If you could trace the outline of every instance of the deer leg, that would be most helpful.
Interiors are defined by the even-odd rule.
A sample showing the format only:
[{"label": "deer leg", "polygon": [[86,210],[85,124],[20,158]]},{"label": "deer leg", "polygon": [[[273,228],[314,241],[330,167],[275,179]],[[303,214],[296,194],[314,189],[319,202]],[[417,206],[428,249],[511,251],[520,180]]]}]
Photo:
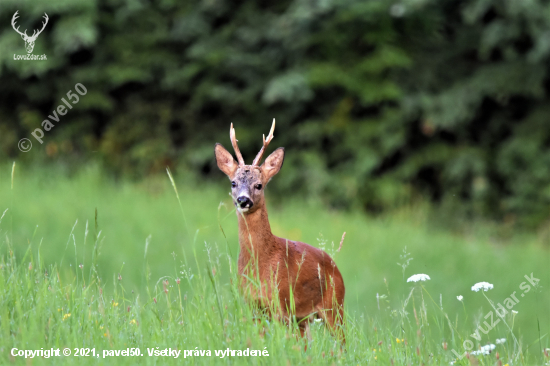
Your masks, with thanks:
[{"label": "deer leg", "polygon": [[336,304],[331,308],[324,308],[320,306],[316,308],[318,316],[323,319],[327,327],[331,332],[335,336],[342,341],[342,346],[345,346],[345,335],[342,328],[343,312],[343,307],[337,304]]},{"label": "deer leg", "polygon": [[298,324],[299,328],[301,337],[303,338],[307,337],[307,340],[310,341],[312,340],[311,332],[310,328],[309,319],[304,319]]},{"label": "deer leg", "polygon": [[305,331],[307,336],[308,341],[312,341],[312,337],[310,327],[309,321],[306,321],[305,327]]},{"label": "deer leg", "polygon": [[304,351],[307,351],[308,343],[313,340],[312,339],[310,327],[309,323],[309,319],[303,319],[298,325],[300,332],[301,339],[305,340],[305,342]]},{"label": "deer leg", "polygon": [[[255,318],[256,323],[259,328],[259,337],[264,338],[266,332],[266,328],[264,324],[262,322],[264,315],[267,319],[272,320],[274,317],[272,310],[269,306],[264,306],[262,302],[258,300],[257,305],[258,313],[256,317]],[[275,314],[275,318],[277,318],[277,314]]]}]

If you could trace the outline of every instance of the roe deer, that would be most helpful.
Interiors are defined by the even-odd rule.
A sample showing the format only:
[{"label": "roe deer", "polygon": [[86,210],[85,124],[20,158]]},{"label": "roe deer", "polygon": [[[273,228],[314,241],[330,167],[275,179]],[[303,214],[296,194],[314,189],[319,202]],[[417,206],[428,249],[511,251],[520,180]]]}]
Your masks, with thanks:
[{"label": "roe deer", "polygon": [[[238,162],[219,142],[215,146],[215,154],[217,165],[231,180],[231,195],[237,210],[240,250],[238,260],[238,272],[241,277],[243,288],[248,285],[250,299],[269,314],[275,313],[275,317],[287,322],[295,315],[302,337],[306,331],[309,337],[309,322],[314,318],[321,318],[335,335],[345,342],[342,326],[345,289],[343,279],[336,265],[330,256],[322,250],[301,242],[280,238],[272,234],[268,218],[264,195],[264,190],[269,181],[281,170],[284,158],[284,148],[280,147],[267,157],[263,165],[259,165],[266,148],[272,139],[275,126],[275,119],[267,139],[263,135],[263,146],[250,166],[245,164],[237,144],[233,123],[230,128],[230,137]],[[259,288],[253,289],[249,282],[252,278],[260,280]],[[279,303],[274,306],[272,300],[278,296]]]}]

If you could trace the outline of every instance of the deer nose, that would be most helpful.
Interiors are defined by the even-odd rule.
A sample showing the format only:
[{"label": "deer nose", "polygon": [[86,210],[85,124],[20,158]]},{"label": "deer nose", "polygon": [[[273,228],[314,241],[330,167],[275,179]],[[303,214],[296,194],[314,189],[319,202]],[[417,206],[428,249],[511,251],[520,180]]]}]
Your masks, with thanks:
[{"label": "deer nose", "polygon": [[240,207],[243,208],[251,208],[253,205],[252,201],[247,197],[245,196],[241,196],[237,198],[237,201]]}]

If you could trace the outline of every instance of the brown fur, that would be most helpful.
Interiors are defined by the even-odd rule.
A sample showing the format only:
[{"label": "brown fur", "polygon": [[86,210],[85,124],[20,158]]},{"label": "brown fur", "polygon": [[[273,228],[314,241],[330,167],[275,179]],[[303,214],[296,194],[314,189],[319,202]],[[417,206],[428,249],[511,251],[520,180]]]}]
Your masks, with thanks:
[{"label": "brown fur", "polygon": [[[303,337],[312,318],[322,318],[330,329],[344,341],[342,327],[345,290],[343,279],[336,265],[327,253],[305,243],[284,239],[272,234],[268,218],[264,195],[264,189],[268,182],[282,167],[285,149],[279,148],[270,155],[262,166],[239,165],[224,147],[216,143],[215,152],[218,167],[236,184],[232,189],[232,196],[237,210],[240,251],[238,261],[238,270],[242,278],[243,292],[254,302],[270,314],[284,321],[289,321],[292,315],[296,316]],[[254,203],[246,212],[239,210],[237,199],[242,193]],[[261,285],[259,290],[248,282],[247,278],[260,278]],[[279,298],[279,306],[273,310],[273,294]],[[291,303],[291,288],[294,301],[294,308]],[[261,189],[257,189],[258,183],[262,185]]]}]

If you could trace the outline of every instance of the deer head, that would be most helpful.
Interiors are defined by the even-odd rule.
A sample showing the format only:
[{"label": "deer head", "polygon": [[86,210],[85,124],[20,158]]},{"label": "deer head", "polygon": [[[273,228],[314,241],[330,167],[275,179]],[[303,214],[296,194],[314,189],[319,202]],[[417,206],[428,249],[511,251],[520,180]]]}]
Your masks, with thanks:
[{"label": "deer head", "polygon": [[238,147],[234,129],[232,123],[230,129],[230,137],[238,162],[219,142],[215,146],[215,155],[217,164],[220,170],[226,174],[231,181],[231,193],[235,206],[240,212],[249,214],[253,212],[264,204],[264,189],[267,184],[281,169],[284,159],[284,148],[280,147],[267,157],[263,165],[259,165],[266,148],[273,138],[273,134],[275,127],[275,118],[267,139],[263,134],[263,146],[259,152],[251,165],[246,165]]},{"label": "deer head", "polygon": [[13,15],[11,23],[14,30],[21,35],[22,38],[25,42],[25,47],[27,51],[27,53],[31,53],[33,51],[34,45],[35,42],[39,34],[43,31],[47,24],[49,19],[46,13],[43,17],[45,18],[45,22],[42,22],[42,29],[38,31],[36,30],[35,29],[32,36],[28,36],[26,33],[26,29],[24,33],[19,31],[19,27],[16,28],[16,20],[19,16],[17,15],[19,11],[15,11],[17,12]]}]

